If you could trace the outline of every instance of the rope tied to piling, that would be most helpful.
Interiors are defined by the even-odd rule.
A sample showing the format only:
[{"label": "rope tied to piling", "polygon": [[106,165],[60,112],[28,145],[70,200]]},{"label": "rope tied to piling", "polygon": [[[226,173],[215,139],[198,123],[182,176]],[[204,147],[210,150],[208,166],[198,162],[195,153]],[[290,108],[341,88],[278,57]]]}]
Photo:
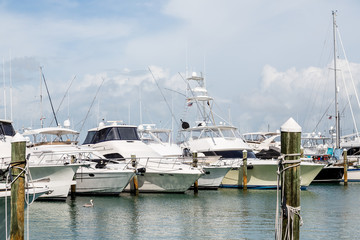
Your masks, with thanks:
[{"label": "rope tied to piling", "polygon": [[[282,239],[283,217],[287,217],[288,223],[292,222],[292,224],[287,224],[285,232],[285,239],[293,239],[294,220],[296,214],[299,218],[300,226],[304,225],[300,212],[301,206],[293,207],[286,204],[286,199],[284,195],[284,190],[285,189],[281,188],[281,209],[283,214],[279,215],[279,198],[280,184],[285,176],[285,172],[290,169],[300,166],[301,162],[301,159],[289,160],[285,160],[285,157],[299,157],[302,155],[299,153],[292,154],[281,154],[278,165],[277,174],[277,196],[276,217],[275,228],[276,234],[275,239],[278,240]],[[285,168],[285,164],[292,164],[286,167]],[[290,234],[291,231],[291,236]]]},{"label": "rope tied to piling", "polygon": [[285,231],[285,239],[294,239],[293,232],[292,230],[291,233],[291,237],[290,234],[290,230],[293,229],[294,228],[294,224],[295,216],[296,214],[299,218],[300,226],[304,225],[303,224],[303,221],[301,215],[300,216],[300,211],[301,207],[300,206],[296,207],[293,207],[286,204],[287,212],[287,218],[288,222],[292,221],[291,229],[290,228],[290,224],[287,224],[287,227]]}]

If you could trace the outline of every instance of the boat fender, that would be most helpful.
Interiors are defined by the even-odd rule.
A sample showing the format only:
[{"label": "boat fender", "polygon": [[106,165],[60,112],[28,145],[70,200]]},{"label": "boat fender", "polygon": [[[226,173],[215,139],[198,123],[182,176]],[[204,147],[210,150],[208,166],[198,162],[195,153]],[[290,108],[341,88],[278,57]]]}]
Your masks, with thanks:
[{"label": "boat fender", "polygon": [[205,174],[210,174],[210,171],[205,171]]},{"label": "boat fender", "polygon": [[146,172],[146,168],[142,167],[144,168],[139,168],[137,169],[137,173],[140,173],[141,174]]},{"label": "boat fender", "polygon": [[102,161],[100,161],[96,164],[95,168],[101,169],[106,168],[104,167],[108,164],[107,163],[101,160]]},{"label": "boat fender", "polygon": [[255,167],[253,165],[249,165],[248,164],[247,169],[253,169]]}]

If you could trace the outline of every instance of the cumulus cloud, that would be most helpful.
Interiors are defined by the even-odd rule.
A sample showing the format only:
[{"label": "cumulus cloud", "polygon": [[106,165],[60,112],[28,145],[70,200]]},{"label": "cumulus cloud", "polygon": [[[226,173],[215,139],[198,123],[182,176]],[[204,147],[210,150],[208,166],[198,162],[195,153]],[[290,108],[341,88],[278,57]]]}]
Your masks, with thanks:
[{"label": "cumulus cloud", "polygon": [[[259,126],[266,130],[269,125],[280,127],[280,122],[285,122],[288,117],[294,117],[303,127],[305,131],[312,131],[316,128],[322,131],[327,129],[334,124],[329,118],[334,115],[334,103],[335,93],[334,72],[331,63],[323,68],[313,67],[309,67],[302,69],[291,68],[284,71],[279,71],[275,67],[268,65],[264,66],[261,79],[258,90],[252,92],[241,97],[242,101],[246,101],[245,112],[252,112],[251,117],[244,113],[241,114],[239,121],[243,118],[248,119],[248,123],[253,121],[257,121]],[[360,64],[350,63],[348,68],[346,61],[338,59],[338,86],[340,90],[338,95],[339,99],[339,110],[341,111],[344,131],[351,131],[353,127],[352,119],[349,107],[350,104],[357,109],[354,113],[356,116],[360,116],[360,112],[355,97],[355,93],[358,88],[358,81],[356,81],[355,89],[350,76],[350,71],[354,79],[360,79]],[[246,129],[250,129],[250,126],[243,122],[242,126]],[[348,99],[352,100],[349,104]]]}]

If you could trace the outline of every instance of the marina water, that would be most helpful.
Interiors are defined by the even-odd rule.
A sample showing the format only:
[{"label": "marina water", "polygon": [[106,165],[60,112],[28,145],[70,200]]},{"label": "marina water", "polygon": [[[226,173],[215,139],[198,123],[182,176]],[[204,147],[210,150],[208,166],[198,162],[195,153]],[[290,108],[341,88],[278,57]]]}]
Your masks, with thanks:
[{"label": "marina water", "polygon": [[[68,198],[66,202],[35,202],[30,208],[29,229],[30,239],[137,239],[275,239],[276,190],[249,190],[245,192],[240,189],[221,189],[214,191],[200,191],[196,196],[192,191],[188,191],[184,194],[141,194],[135,197],[123,192],[119,197],[78,197],[74,200]],[[359,206],[360,190],[360,183],[351,183],[346,188],[341,184],[311,184],[306,191],[301,191],[301,213],[304,223],[300,230],[300,239],[358,239],[360,235],[360,229],[358,225],[360,221],[360,210]],[[92,199],[94,200],[95,207],[91,208],[82,207]]]}]

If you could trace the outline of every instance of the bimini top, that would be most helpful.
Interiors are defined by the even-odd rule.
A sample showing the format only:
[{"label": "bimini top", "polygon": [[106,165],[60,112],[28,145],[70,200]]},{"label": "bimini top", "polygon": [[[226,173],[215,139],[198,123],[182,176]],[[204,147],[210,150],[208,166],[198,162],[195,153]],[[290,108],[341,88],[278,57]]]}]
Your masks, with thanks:
[{"label": "bimini top", "polygon": [[66,128],[60,127],[61,126],[57,127],[50,127],[31,130],[27,130],[22,134],[25,136],[32,136],[32,143],[29,138],[28,146],[49,145],[54,145],[73,144],[77,144],[76,140],[79,134],[77,131]]},{"label": "bimini top", "polygon": [[201,131],[205,129],[212,130],[220,129],[223,130],[235,130],[236,132],[237,128],[236,127],[228,125],[208,125],[199,123],[198,126],[193,127],[185,129],[182,129],[182,131],[186,131],[190,132],[191,131]]},{"label": "bimini top", "polygon": [[66,135],[79,135],[79,132],[76,131],[71,129],[60,127],[46,127],[48,128],[43,128],[30,130],[26,130],[23,134],[25,136],[31,135],[35,135],[46,134],[59,136]]}]

